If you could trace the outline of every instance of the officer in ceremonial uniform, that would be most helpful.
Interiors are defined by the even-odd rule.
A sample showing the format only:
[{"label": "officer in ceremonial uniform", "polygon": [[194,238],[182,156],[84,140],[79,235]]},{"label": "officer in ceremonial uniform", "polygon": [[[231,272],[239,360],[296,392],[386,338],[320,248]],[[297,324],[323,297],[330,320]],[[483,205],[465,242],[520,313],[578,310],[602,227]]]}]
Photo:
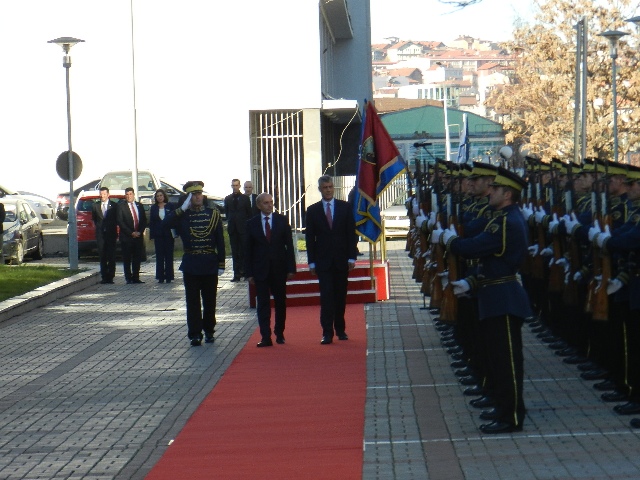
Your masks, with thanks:
[{"label": "officer in ceremonial uniform", "polygon": [[218,277],[223,274],[225,266],[225,248],[221,216],[218,210],[205,205],[203,191],[204,183],[200,181],[189,181],[183,187],[188,196],[180,207],[168,214],[163,221],[170,228],[174,228],[182,240],[184,252],[179,269],[183,272],[186,302],[188,335],[192,346],[200,346],[204,335],[205,343],[213,343],[216,320],[215,315]]},{"label": "officer in ceremonial uniform", "polygon": [[[589,238],[602,249],[604,254],[611,254],[618,258],[616,276],[600,288],[606,288],[609,298],[613,300],[615,311],[623,317],[615,320],[621,322],[619,347],[624,346],[618,354],[621,354],[621,375],[613,376],[617,389],[610,393],[611,401],[627,400],[627,402],[614,407],[615,412],[622,415],[640,414],[640,269],[638,261],[640,257],[640,167],[628,166],[627,178],[628,188],[627,218],[625,223],[617,229],[603,228],[596,224],[589,230]],[[640,420],[632,419],[631,426],[640,427]],[[620,302],[624,302],[624,308],[620,308]],[[603,400],[607,399],[603,394]]]},{"label": "officer in ceremonial uniform", "polygon": [[524,319],[532,315],[528,297],[519,280],[518,271],[527,253],[527,226],[517,204],[526,182],[520,176],[500,167],[491,188],[489,204],[496,210],[496,214],[487,224],[483,232],[471,238],[460,238],[453,229],[436,228],[432,233],[432,243],[440,242],[445,245],[448,252],[468,258],[479,258],[479,263],[476,274],[453,283],[456,294],[462,295],[472,290],[477,293],[479,316],[486,344],[492,346],[488,351],[488,368],[492,383],[495,408],[482,412],[481,418],[492,422],[480,426],[481,433],[494,434],[521,431],[525,413],[523,395],[523,361],[521,327]]}]

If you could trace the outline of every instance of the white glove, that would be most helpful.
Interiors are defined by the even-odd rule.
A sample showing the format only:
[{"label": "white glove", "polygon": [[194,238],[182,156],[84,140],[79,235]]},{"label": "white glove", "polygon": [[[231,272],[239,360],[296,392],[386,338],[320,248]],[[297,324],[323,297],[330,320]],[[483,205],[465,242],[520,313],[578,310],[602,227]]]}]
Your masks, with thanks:
[{"label": "white glove", "polygon": [[604,232],[597,236],[596,241],[598,247],[602,248],[603,245],[606,240],[611,237],[611,233],[608,225],[605,225],[605,229]]},{"label": "white glove", "polygon": [[554,252],[552,247],[546,247],[540,251],[539,254],[544,257],[546,257],[554,255]]},{"label": "white glove", "polygon": [[610,279],[607,286],[607,294],[609,295],[613,294],[622,288],[623,286],[622,282],[619,279],[615,278],[614,279]]},{"label": "white glove", "polygon": [[539,248],[538,244],[535,244],[528,247],[528,251],[530,256],[534,257],[538,254]]},{"label": "white glove", "polygon": [[444,272],[436,274],[440,277],[441,284],[443,289],[446,288],[449,283],[449,274],[448,270],[445,270]]},{"label": "white glove", "polygon": [[449,229],[444,230],[442,238],[443,245],[447,245],[450,239],[458,236],[454,225],[451,225]]},{"label": "white glove", "polygon": [[420,214],[416,216],[415,221],[417,228],[421,228],[422,225],[424,221],[426,221],[428,217],[421,211],[420,210]]},{"label": "white glove", "polygon": [[593,226],[589,229],[588,233],[588,237],[589,241],[593,241],[594,237],[599,234],[602,233],[598,220],[595,220]]},{"label": "white glove", "polygon": [[573,278],[574,281],[579,282],[583,279],[583,276],[581,272],[579,271],[578,271],[574,273]]},{"label": "white glove", "polygon": [[180,208],[184,211],[186,211],[190,206],[192,195],[193,194],[189,193],[186,199]]},{"label": "white glove", "polygon": [[421,212],[419,208],[419,204],[416,198],[413,198],[412,201],[412,211],[414,216],[418,216],[419,212],[420,214]]},{"label": "white glove", "polygon": [[444,232],[444,231],[441,226],[440,222],[438,222],[435,229],[431,232],[431,243],[434,244],[438,244],[440,241],[441,236]]},{"label": "white glove", "polygon": [[218,269],[218,276],[222,276],[224,273],[224,269]]},{"label": "white glove", "polygon": [[546,212],[543,207],[539,206],[537,211],[535,213],[535,219],[536,223],[541,224],[545,216],[547,215]]},{"label": "white glove", "polygon": [[453,291],[456,296],[461,296],[465,294],[470,291],[471,288],[469,284],[466,280],[457,280],[459,281],[454,281],[450,282],[453,287]]},{"label": "white glove", "polygon": [[525,205],[521,208],[521,212],[526,222],[527,220],[528,222],[529,217],[534,214],[532,203],[529,203],[529,206]]},{"label": "white glove", "polygon": [[430,231],[434,226],[436,223],[436,219],[437,215],[433,212],[428,213],[428,217],[427,226]]},{"label": "white glove", "polygon": [[564,221],[567,233],[571,234],[576,225],[579,225],[579,221],[578,221],[576,216],[575,213],[571,213],[571,215],[566,215],[563,217],[563,221]]},{"label": "white glove", "polygon": [[557,229],[558,225],[559,225],[561,220],[559,219],[558,218],[556,213],[554,213],[551,220],[548,225],[548,229],[549,233],[554,233],[555,229]]},{"label": "white glove", "polygon": [[555,264],[561,266],[566,270],[569,266],[569,263],[567,259],[568,258],[562,257],[556,260],[555,259]]}]

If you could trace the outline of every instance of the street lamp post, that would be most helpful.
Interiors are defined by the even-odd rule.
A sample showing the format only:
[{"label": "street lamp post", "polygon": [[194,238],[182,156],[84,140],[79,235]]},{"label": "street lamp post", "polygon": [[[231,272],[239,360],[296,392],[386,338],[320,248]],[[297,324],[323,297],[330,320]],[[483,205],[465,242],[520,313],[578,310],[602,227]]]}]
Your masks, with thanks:
[{"label": "street lamp post", "polygon": [[47,42],[60,45],[64,51],[63,62],[63,66],[66,72],[66,87],[67,109],[68,139],[68,159],[69,191],[68,233],[69,255],[69,263],[70,269],[74,270],[78,269],[78,254],[77,231],[75,204],[73,183],[74,177],[74,166],[71,135],[70,87],[69,80],[69,70],[71,66],[71,58],[69,54],[70,48],[76,44],[85,41],[70,37],[61,37]]},{"label": "street lamp post", "polygon": [[618,139],[617,116],[617,96],[616,79],[617,75],[616,60],[618,56],[617,51],[617,44],[620,38],[628,34],[624,32],[615,30],[608,30],[599,35],[606,38],[610,41],[610,56],[612,60],[612,92],[613,114],[613,136],[614,158],[614,162],[618,163]]}]

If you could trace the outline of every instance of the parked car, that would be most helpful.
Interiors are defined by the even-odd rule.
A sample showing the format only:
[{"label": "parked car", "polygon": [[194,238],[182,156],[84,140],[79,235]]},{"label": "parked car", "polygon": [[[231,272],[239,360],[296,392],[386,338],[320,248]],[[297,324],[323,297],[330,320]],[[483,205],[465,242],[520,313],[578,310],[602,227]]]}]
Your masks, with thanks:
[{"label": "parked car", "polygon": [[34,193],[23,191],[18,191],[18,194],[22,197],[30,200],[35,207],[35,211],[40,215],[43,224],[48,224],[54,221],[56,216],[55,202],[45,197]]},{"label": "parked car", "polygon": [[[68,220],[69,200],[69,191],[65,191],[67,192],[62,192],[57,195],[56,204],[56,218],[63,220]],[[83,191],[93,190],[97,189],[100,179],[96,179],[78,188],[74,189],[74,198],[78,199],[78,195]]]},{"label": "parked car", "polygon": [[[80,254],[85,254],[97,251],[97,245],[95,227],[92,217],[93,204],[100,202],[99,191],[92,190],[85,192],[80,192],[76,204],[76,220],[77,230],[78,250]],[[124,190],[110,190],[110,199],[117,203],[125,200],[125,195]],[[148,228],[144,233],[145,252],[142,259],[146,261],[146,252],[150,243]],[[119,239],[116,245],[117,251],[120,251]]]},{"label": "parked car", "polygon": [[[154,194],[157,189],[162,188],[167,194],[171,203],[178,203],[185,193],[181,188],[169,183],[166,180],[158,178],[153,172],[146,170],[138,170],[137,174],[138,184],[137,195],[140,202],[148,215],[150,207],[154,202]],[[113,171],[105,174],[99,184],[98,188],[105,186],[111,190],[123,190],[132,185],[132,174],[131,170],[125,170],[123,171]],[[214,206],[218,208],[224,216],[224,198],[213,196],[205,192],[210,206]]]},{"label": "parked car", "polygon": [[381,217],[383,221],[384,229],[385,238],[402,237],[406,237],[410,227],[410,221],[406,205],[407,195],[402,195],[395,199],[389,207],[381,211]]},{"label": "parked car", "polygon": [[39,260],[44,256],[44,241],[41,220],[29,201],[14,195],[8,195],[0,199],[4,206],[6,214],[3,224],[3,236],[2,249],[5,261],[15,265],[22,264],[27,255]]}]

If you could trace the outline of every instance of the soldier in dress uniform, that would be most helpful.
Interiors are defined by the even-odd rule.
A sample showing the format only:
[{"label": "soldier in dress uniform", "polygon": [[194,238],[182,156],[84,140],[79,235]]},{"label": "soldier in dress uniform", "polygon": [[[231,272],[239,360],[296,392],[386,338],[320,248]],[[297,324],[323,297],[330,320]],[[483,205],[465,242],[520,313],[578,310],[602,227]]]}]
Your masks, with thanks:
[{"label": "soldier in dress uniform", "polygon": [[200,346],[204,334],[205,343],[213,343],[216,320],[215,316],[218,278],[224,273],[225,263],[225,248],[222,221],[219,210],[205,205],[203,191],[204,183],[200,181],[189,181],[183,187],[187,197],[181,206],[168,214],[162,222],[169,228],[174,228],[182,240],[184,252],[179,269],[183,272],[186,302],[188,337],[192,346]]},{"label": "soldier in dress uniform", "polygon": [[481,433],[494,434],[522,431],[525,412],[523,393],[523,361],[521,327],[524,319],[532,315],[528,297],[519,280],[518,271],[527,253],[527,226],[518,207],[521,193],[526,183],[520,176],[500,167],[491,188],[489,204],[496,210],[496,214],[487,224],[483,232],[471,238],[460,238],[453,229],[436,228],[432,233],[432,243],[439,242],[446,246],[447,251],[465,258],[480,258],[476,274],[453,283],[456,294],[462,295],[472,291],[477,293],[481,329],[486,338],[486,343],[492,345],[487,357],[490,377],[494,388],[493,392],[494,409],[483,411],[481,418],[492,422],[480,426]]}]

